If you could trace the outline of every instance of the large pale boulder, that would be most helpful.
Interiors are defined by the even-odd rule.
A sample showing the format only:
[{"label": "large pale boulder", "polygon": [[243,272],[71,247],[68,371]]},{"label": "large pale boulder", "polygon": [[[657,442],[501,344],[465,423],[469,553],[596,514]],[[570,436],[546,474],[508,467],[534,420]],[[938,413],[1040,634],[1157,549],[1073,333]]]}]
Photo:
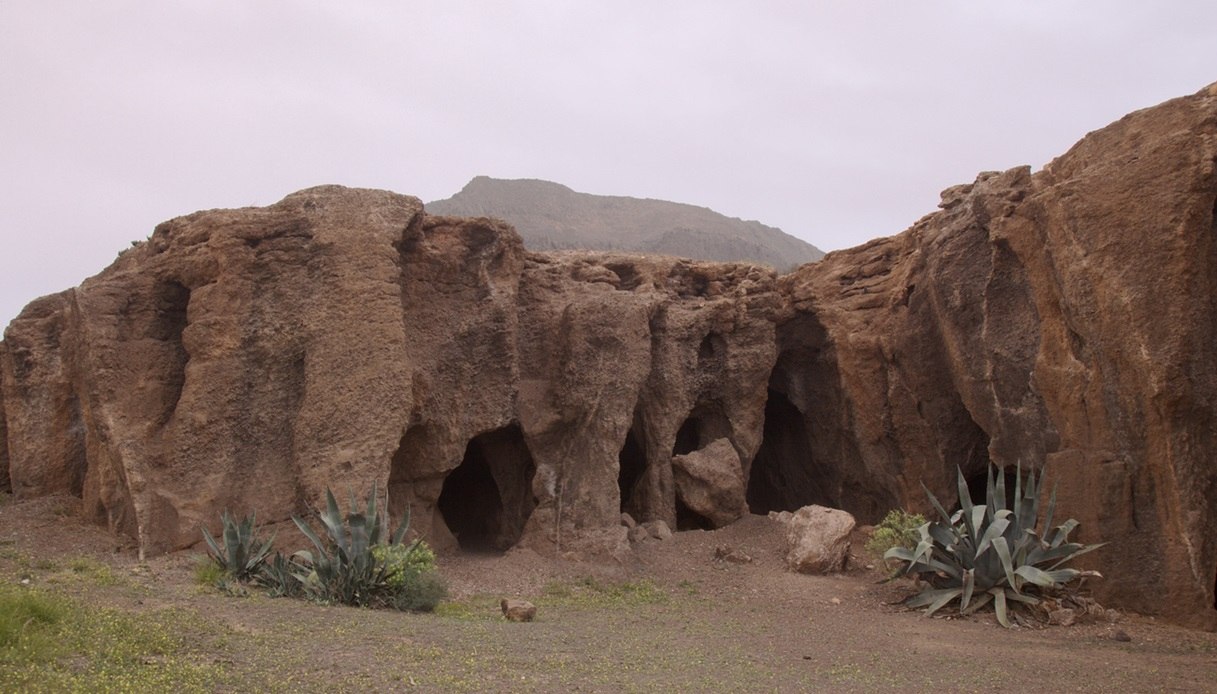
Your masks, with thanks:
[{"label": "large pale boulder", "polygon": [[786,561],[789,569],[800,573],[821,574],[842,571],[845,567],[850,547],[850,535],[856,524],[855,518],[847,512],[818,505],[810,505],[800,509],[787,516],[777,517],[786,527]]},{"label": "large pale boulder", "polygon": [[745,484],[739,456],[728,439],[721,438],[698,450],[674,457],[672,462],[677,498],[692,512],[705,519],[715,529],[735,521],[748,512],[745,496]]}]

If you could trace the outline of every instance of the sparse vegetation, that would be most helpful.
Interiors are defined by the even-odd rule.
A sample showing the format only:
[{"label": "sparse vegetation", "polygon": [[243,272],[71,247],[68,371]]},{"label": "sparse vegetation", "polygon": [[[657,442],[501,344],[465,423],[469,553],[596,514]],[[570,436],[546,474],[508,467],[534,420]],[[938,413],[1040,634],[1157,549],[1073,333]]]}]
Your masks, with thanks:
[{"label": "sparse vegetation", "polygon": [[162,615],[166,619],[137,617],[110,609],[88,608],[67,597],[28,588],[0,585],[0,690],[32,692],[117,691],[207,691],[213,689],[218,673],[192,662],[180,633],[180,625],[165,623],[175,621],[178,615]]},{"label": "sparse vegetation", "polygon": [[969,614],[993,602],[999,623],[1009,628],[1008,602],[1036,605],[1040,602],[1038,595],[1059,590],[1084,575],[1097,575],[1063,566],[1073,558],[1102,546],[1068,542],[1068,536],[1079,524],[1073,518],[1053,528],[1052,524],[1056,501],[1055,489],[1047,505],[1043,525],[1048,531],[1040,533],[1039,522],[1042,476],[1037,480],[1034,470],[1029,471],[1025,480],[1020,469],[1015,475],[1015,490],[1008,504],[1005,477],[991,466],[988,471],[985,504],[974,505],[961,470],[958,475],[958,490],[961,509],[949,515],[930,491],[925,491],[941,519],[923,524],[919,529],[919,541],[913,549],[894,547],[885,552],[885,558],[905,562],[901,574],[922,577],[930,586],[907,600],[909,607],[924,607],[929,615],[958,599],[961,614]]}]

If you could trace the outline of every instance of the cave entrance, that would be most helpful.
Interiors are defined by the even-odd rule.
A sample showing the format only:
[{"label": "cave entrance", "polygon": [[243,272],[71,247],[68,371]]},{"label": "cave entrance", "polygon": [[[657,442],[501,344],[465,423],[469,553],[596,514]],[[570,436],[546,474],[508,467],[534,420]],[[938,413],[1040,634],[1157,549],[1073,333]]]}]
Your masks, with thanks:
[{"label": "cave entrance", "polygon": [[481,552],[503,552],[516,544],[522,535],[524,526],[536,505],[532,484],[536,468],[519,427],[515,424],[474,437],[468,444],[462,461],[445,479],[437,504],[443,519],[463,550]]},{"label": "cave entrance", "polygon": [[[964,478],[973,504],[979,505],[987,503],[987,487],[988,473],[987,464],[984,472],[974,473]],[[1012,509],[1018,474],[1016,468],[1008,467],[999,470],[1004,482],[1007,509]],[[958,501],[953,510],[957,510],[962,507],[962,503]],[[1025,484],[1026,480],[1026,473],[1023,473]]]},{"label": "cave entrance", "polygon": [[810,504],[835,505],[824,490],[824,480],[819,479],[812,459],[810,437],[804,415],[784,393],[770,387],[766,403],[762,443],[753,461],[748,482],[746,497],[751,513],[763,514],[773,511],[793,511]]},{"label": "cave entrance", "polygon": [[619,470],[618,481],[620,496],[620,511],[629,514],[638,521],[643,519],[643,509],[636,491],[644,476],[647,465],[645,450],[636,427],[632,427],[627,435],[625,442],[619,453]]},{"label": "cave entrance", "polygon": [[672,452],[673,456],[684,455],[700,449],[720,438],[730,438],[731,430],[730,422],[723,413],[721,406],[714,401],[697,405],[691,412],[677,432]]}]

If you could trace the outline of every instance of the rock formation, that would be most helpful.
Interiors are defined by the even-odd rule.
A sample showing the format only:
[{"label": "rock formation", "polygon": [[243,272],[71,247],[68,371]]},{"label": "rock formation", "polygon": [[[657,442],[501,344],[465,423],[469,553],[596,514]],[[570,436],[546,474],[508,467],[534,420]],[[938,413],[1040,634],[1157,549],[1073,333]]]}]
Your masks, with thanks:
[{"label": "rock formation", "polygon": [[1109,544],[1084,559],[1107,577],[1094,585],[1103,602],[1208,627],[1217,626],[1217,451],[1213,422],[1217,395],[1217,85],[1129,116],[1087,137],[1040,172],[1016,168],[944,191],[940,208],[903,233],[835,254],[780,278],[764,267],[606,253],[530,253],[503,222],[428,215],[417,198],[327,186],[299,192],[268,208],[201,212],[161,224],[150,238],[80,287],[34,301],[9,327],[0,346],[0,480],[20,497],[66,492],[83,497],[87,514],[136,539],[144,553],[191,545],[224,508],[280,520],[317,502],[325,488],[387,488],[391,513],[412,508],[415,527],[439,546],[497,550],[523,545],[548,553],[621,556],[630,550],[621,514],[682,529],[715,526],[740,513],[740,491],[754,514],[824,504],[874,523],[892,506],[927,510],[920,484],[953,501],[955,468],[982,480],[987,463],[1043,467],[1058,485],[1061,513],[1081,520],[1080,540]]}]

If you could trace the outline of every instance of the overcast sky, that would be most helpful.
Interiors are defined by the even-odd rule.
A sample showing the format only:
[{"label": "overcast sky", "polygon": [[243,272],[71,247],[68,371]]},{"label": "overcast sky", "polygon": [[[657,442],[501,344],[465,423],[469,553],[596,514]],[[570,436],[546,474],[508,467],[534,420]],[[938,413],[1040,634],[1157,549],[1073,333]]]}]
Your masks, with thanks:
[{"label": "overcast sky", "polygon": [[775,225],[828,251],[899,232],[936,206],[940,189],[973,179],[978,171],[1046,163],[1086,133],[1138,109],[1217,82],[1217,1],[1045,1],[794,2],[628,1],[599,2],[121,1],[0,0],[0,327],[32,298],[79,284],[163,220],[200,209],[271,204],[294,190],[323,183],[388,189],[432,200],[452,196],[474,175],[554,180],[583,192],[657,198],[708,206],[722,213]]}]

